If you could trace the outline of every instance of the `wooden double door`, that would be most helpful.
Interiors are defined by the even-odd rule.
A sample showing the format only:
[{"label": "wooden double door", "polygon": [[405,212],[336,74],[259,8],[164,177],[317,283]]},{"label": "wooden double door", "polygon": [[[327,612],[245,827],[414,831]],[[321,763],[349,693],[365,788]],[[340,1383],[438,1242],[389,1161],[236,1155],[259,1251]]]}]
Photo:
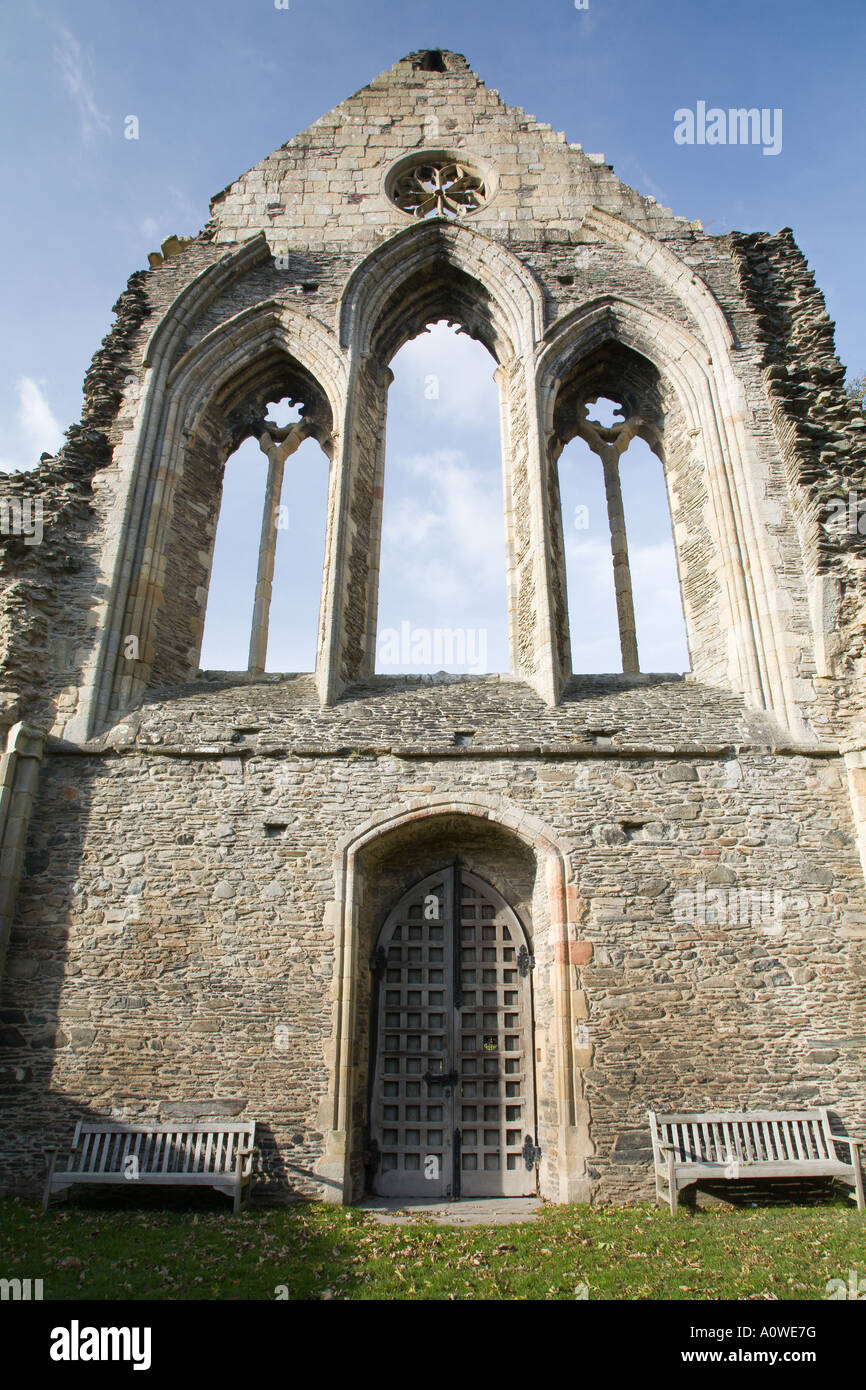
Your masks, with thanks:
[{"label": "wooden double door", "polygon": [[370,1187],[378,1195],[437,1198],[535,1195],[537,1158],[532,1039],[532,960],[529,945],[517,917],[498,892],[475,875],[454,864],[420,882],[394,907],[381,931],[372,962],[375,982],[373,1069],[370,1126]]}]

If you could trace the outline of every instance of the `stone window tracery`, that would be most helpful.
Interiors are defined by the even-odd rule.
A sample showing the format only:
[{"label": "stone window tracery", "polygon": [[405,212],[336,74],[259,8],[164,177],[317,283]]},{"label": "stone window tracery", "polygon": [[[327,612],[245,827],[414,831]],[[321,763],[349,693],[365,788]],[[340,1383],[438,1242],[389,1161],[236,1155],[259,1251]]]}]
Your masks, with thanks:
[{"label": "stone window tracery", "polygon": [[401,210],[420,219],[436,216],[443,216],[455,220],[477,210],[487,200],[488,192],[484,177],[469,164],[447,159],[428,159],[403,171],[395,180],[390,192],[391,199]]}]

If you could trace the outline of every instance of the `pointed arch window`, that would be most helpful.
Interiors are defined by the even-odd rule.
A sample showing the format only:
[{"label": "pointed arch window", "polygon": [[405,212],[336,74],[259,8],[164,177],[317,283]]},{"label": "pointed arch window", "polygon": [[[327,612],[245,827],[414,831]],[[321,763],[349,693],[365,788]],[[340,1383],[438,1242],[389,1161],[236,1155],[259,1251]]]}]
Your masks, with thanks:
[{"label": "pointed arch window", "polygon": [[[200,660],[203,669],[246,670],[261,675],[267,670],[314,670],[316,621],[321,575],[328,480],[327,471],[319,466],[322,454],[302,405],[286,397],[268,404],[264,417],[253,423],[251,434],[227,461],[209,585]],[[291,472],[285,465],[292,458]]]},{"label": "pointed arch window", "polygon": [[495,363],[484,346],[441,320],[404,345],[393,360],[394,380],[389,391],[376,659],[378,673],[447,671],[479,674],[508,668],[505,546],[501,468],[499,393],[494,378]]},{"label": "pointed arch window", "polygon": [[[647,440],[660,444],[650,410],[641,411],[633,392],[617,398],[592,391],[592,372],[583,367],[590,384],[575,391],[573,383],[566,390],[567,407],[559,403],[560,429],[568,417],[569,455],[559,458],[573,671],[601,671],[591,655],[601,652],[608,660],[611,654],[611,617],[619,646],[619,667],[626,675],[646,670],[685,671],[690,665],[669,507],[663,474]],[[577,460],[586,496],[576,498],[573,474]],[[609,559],[603,564],[604,534],[609,544]],[[599,618],[606,618],[607,634],[600,632]],[[582,640],[589,625],[590,642]],[[595,462],[595,473],[586,466]]]}]

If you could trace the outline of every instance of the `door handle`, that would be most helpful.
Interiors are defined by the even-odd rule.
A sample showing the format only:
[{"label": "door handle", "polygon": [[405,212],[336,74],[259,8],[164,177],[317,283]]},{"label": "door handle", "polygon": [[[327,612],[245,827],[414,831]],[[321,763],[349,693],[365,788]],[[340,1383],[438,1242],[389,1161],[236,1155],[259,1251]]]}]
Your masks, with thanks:
[{"label": "door handle", "polygon": [[424,1074],[422,1079],[426,1082],[428,1086],[435,1083],[450,1087],[455,1085],[459,1079],[459,1073],[455,1070],[445,1073],[434,1073],[428,1070]]}]

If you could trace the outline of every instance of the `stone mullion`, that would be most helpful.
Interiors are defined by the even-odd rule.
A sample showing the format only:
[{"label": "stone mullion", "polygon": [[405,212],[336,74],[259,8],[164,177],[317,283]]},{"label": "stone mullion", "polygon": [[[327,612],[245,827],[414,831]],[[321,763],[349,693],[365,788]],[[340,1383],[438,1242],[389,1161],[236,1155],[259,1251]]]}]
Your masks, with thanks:
[{"label": "stone mullion", "polygon": [[[515,511],[515,553],[526,557],[517,582],[523,587],[531,574],[532,593],[530,602],[524,604],[522,593],[518,592],[518,618],[529,609],[532,622],[530,668],[526,669],[524,655],[516,672],[533,685],[540,697],[552,706],[559,702],[567,672],[567,653],[561,652],[556,631],[554,594],[555,580],[548,509],[549,492],[547,476],[548,465],[539,418],[539,405],[533,369],[527,364],[519,376],[522,400],[516,402],[512,391],[510,441],[520,439],[521,427],[525,440],[524,466],[527,472],[527,513],[524,517]],[[520,415],[521,404],[524,409],[523,420]]]},{"label": "stone mullion", "polygon": [[[309,431],[304,421],[291,426],[285,440],[273,440],[268,431],[261,436],[260,445],[267,454],[269,462],[263,509],[248,668],[251,673],[262,674],[266,665],[272,586],[279,526],[279,510],[283,481],[285,460],[298,449]],[[269,440],[268,447],[264,443],[265,439]]]},{"label": "stone mullion", "polygon": [[379,421],[376,450],[375,475],[373,490],[369,553],[369,594],[367,610],[367,629],[365,645],[365,672],[372,675],[375,671],[381,552],[381,542],[384,496],[388,389],[394,378],[390,368],[385,368],[384,373],[384,384],[380,400]]},{"label": "stone mullion", "polygon": [[[352,353],[343,418],[338,432],[343,441],[343,457],[335,470],[333,516],[328,535],[326,563],[327,587],[323,597],[323,633],[317,668],[317,684],[322,702],[333,704],[347,685],[371,675],[375,641],[377,594],[373,592],[378,572],[378,538],[381,525],[381,479],[384,444],[384,401],[388,383],[392,378],[389,370],[358,353]],[[357,571],[359,522],[366,523],[367,543],[363,548],[363,578],[359,587]],[[350,623],[350,607],[360,586],[363,617],[353,632]],[[372,439],[364,414],[377,416],[378,429]]]},{"label": "stone mullion", "polygon": [[269,628],[269,621],[278,529],[278,511],[284,475],[284,460],[275,454],[269,460],[262,521],[248,666],[249,672],[261,674],[265,670]]},{"label": "stone mullion", "polygon": [[342,434],[334,435],[330,469],[325,530],[325,539],[317,634],[315,677],[320,700],[324,700],[324,694],[329,666],[329,642],[332,586],[331,579],[335,561],[334,550],[334,539],[336,532],[336,519],[342,479]]},{"label": "stone mullion", "polygon": [[510,666],[511,671],[517,672],[520,664],[518,633],[518,596],[519,582],[517,566],[515,528],[514,484],[510,428],[509,374],[505,366],[499,366],[493,376],[499,389],[500,435],[502,460],[504,529],[506,568],[506,589]]},{"label": "stone mullion", "polygon": [[333,495],[329,499],[329,509],[321,616],[321,640],[317,656],[316,679],[320,699],[325,704],[333,703],[342,691],[341,664],[343,637],[342,601],[348,565],[349,515],[352,482],[351,475],[355,453],[355,439],[359,362],[357,354],[353,353],[350,365],[348,385],[338,432],[342,444],[332,475]]},{"label": "stone mullion", "polygon": [[568,594],[567,590],[565,520],[563,516],[558,465],[558,453],[548,445],[547,458],[547,501],[550,548],[550,574],[552,613],[562,676],[566,678],[571,674],[572,662],[568,610]]},{"label": "stone mullion", "polygon": [[619,470],[619,452],[614,445],[602,445],[599,451],[603,466],[613,562],[616,601],[623,668],[625,674],[639,673],[639,665],[634,607],[623,502]]}]

